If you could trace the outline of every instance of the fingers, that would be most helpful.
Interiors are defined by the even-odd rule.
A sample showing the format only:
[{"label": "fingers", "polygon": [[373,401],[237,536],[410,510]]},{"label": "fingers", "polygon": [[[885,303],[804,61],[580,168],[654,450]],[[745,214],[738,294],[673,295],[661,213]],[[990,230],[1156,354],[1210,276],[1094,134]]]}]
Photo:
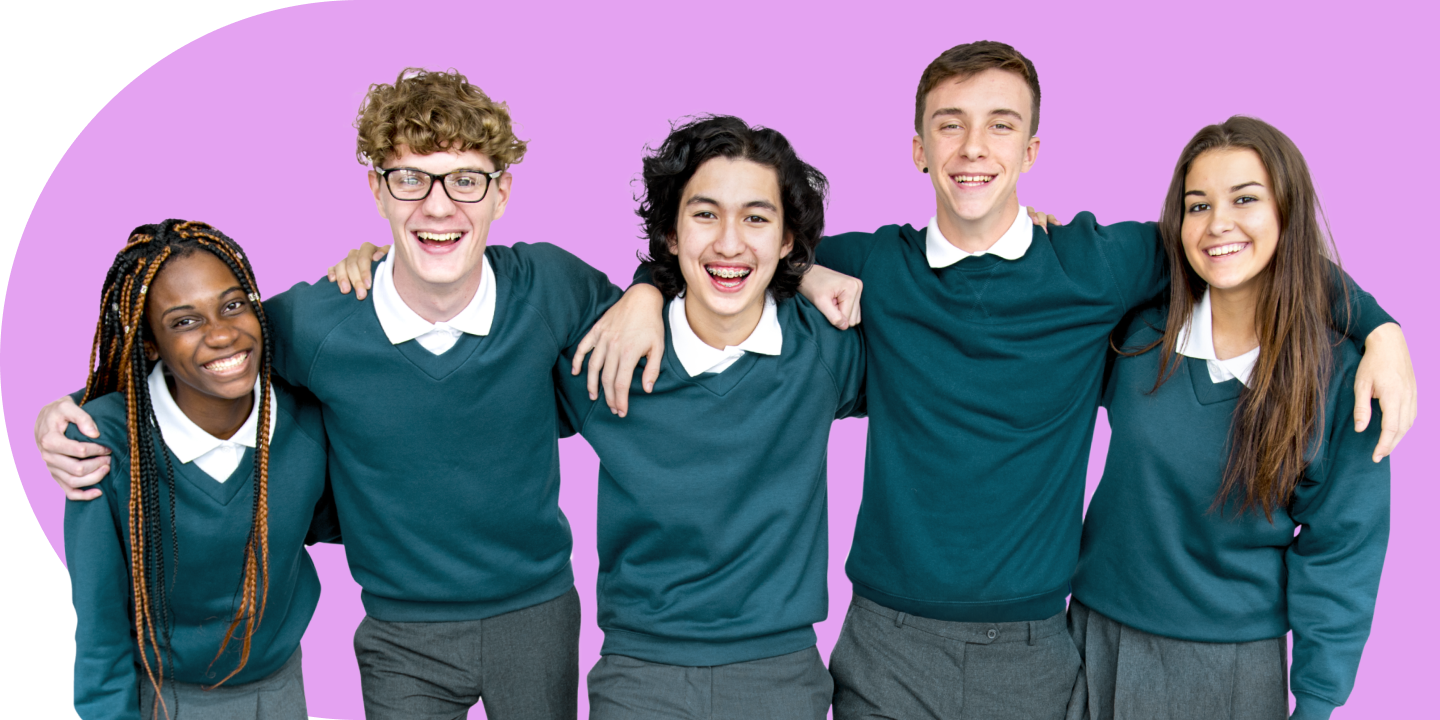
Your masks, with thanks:
[{"label": "fingers", "polygon": [[369,262],[365,259],[374,251],[367,252],[365,246],[370,243],[363,243],[360,249],[351,250],[343,262],[347,279],[354,288],[357,299],[364,299],[370,286],[368,277],[364,276],[363,272],[368,270]]},{"label": "fingers", "polygon": [[1413,396],[1398,399],[1383,395],[1379,399],[1381,410],[1381,434],[1371,460],[1377,462],[1392,454],[1412,426],[1415,415],[1415,405]]},{"label": "fingers", "polygon": [[1061,222],[1053,215],[1047,215],[1047,223],[1051,225],[1061,225]]},{"label": "fingers", "polygon": [[64,493],[68,500],[83,501],[89,501],[101,497],[103,493],[97,489],[84,489],[80,490],[65,488]]},{"label": "fingers", "polygon": [[[357,284],[357,298],[362,300],[373,286],[372,267],[373,262],[381,259],[388,253],[390,246],[379,248],[368,242],[363,244],[356,256],[357,265],[355,277]],[[370,261],[361,261],[361,257],[369,257]]]},{"label": "fingers", "polygon": [[863,283],[858,279],[854,279],[854,289],[849,295],[849,305],[850,303],[848,318],[850,328],[859,324],[861,320],[860,305],[860,301],[863,290]]},{"label": "fingers", "polygon": [[638,362],[640,356],[620,355],[621,362],[616,363],[615,373],[606,386],[606,392],[607,398],[613,398],[612,407],[621,418],[625,417],[628,411],[628,394],[633,377],[634,370]]},{"label": "fingers", "polygon": [[645,393],[653,392],[654,386],[659,377],[664,350],[663,343],[657,346],[653,346],[646,356],[647,360],[647,364],[642,376],[642,382]]},{"label": "fingers", "polygon": [[[51,475],[62,488],[67,490],[83,488],[95,484],[109,472],[111,459],[109,455],[102,455],[90,457],[52,452],[42,452],[41,456]],[[76,447],[98,447],[89,444],[73,443]]]},{"label": "fingers", "polygon": [[1371,409],[1371,403],[1373,395],[1373,386],[1369,380],[1357,377],[1354,392],[1355,397],[1354,418],[1355,432],[1362,432],[1367,428],[1370,421]]},{"label": "fingers", "polygon": [[578,376],[583,366],[585,356],[595,347],[597,334],[593,326],[590,331],[585,335],[577,346],[576,353],[572,359],[571,376]]},{"label": "fingers", "polygon": [[605,362],[607,348],[605,344],[597,340],[591,353],[587,373],[587,389],[589,398],[592,402],[598,399],[599,393],[600,374]]},{"label": "fingers", "polygon": [[840,329],[847,329],[849,322],[849,317],[842,307],[838,299],[834,302],[823,302],[815,304],[817,308],[827,320],[834,326]]}]

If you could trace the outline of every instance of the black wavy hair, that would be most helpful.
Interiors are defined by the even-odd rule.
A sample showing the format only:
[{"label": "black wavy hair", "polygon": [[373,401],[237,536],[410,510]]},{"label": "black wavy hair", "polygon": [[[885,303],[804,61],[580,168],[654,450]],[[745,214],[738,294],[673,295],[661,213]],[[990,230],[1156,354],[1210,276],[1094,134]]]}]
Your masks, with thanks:
[{"label": "black wavy hair", "polygon": [[735,116],[707,115],[676,126],[657,150],[648,146],[642,172],[644,190],[637,212],[642,221],[643,237],[649,240],[649,253],[640,258],[651,274],[653,283],[667,299],[677,296],[687,286],[676,257],[669,248],[676,232],[684,188],[701,164],[715,157],[748,160],[774,169],[779,183],[784,228],[792,235],[792,251],[780,261],[767,289],[777,301],[795,296],[804,275],[812,265],[823,232],[825,203],[828,192],[828,181],[820,171],[800,159],[787,139],[776,130],[747,124]]}]

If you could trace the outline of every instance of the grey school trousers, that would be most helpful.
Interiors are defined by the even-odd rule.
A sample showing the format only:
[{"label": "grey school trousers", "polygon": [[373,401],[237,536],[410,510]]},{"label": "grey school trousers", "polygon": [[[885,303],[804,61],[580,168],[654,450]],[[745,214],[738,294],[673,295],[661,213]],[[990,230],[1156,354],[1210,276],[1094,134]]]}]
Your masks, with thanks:
[{"label": "grey school trousers", "polygon": [[363,700],[367,720],[463,720],[476,701],[482,701],[489,720],[574,720],[577,716],[579,614],[579,596],[573,587],[559,597],[536,605],[482,620],[450,622],[385,622],[367,616],[356,631],[354,643],[361,674]]},{"label": "grey school trousers", "polygon": [[[238,685],[226,684],[207,691],[204,685],[174,682],[164,682],[160,691],[165,707],[157,716],[174,718],[178,715],[185,720],[304,720],[308,718],[303,684],[301,652],[298,648],[279,670],[260,680]],[[141,673],[140,682],[141,718],[154,717],[155,692],[149,680]]]},{"label": "grey school trousers", "polygon": [[830,669],[835,682],[834,720],[887,719],[922,720],[1077,720],[1083,716],[1083,679],[1079,654],[1066,629],[1065,613],[1032,622],[984,623],[951,622],[911,616],[855,595],[831,658]]},{"label": "grey school trousers", "polygon": [[694,667],[659,664],[619,655],[603,655],[587,676],[592,720],[825,720],[834,685],[815,646],[804,650],[771,658],[707,667]]},{"label": "grey school trousers", "polygon": [[1164,637],[1137,630],[1107,617],[1072,599],[1069,610],[1070,631],[1084,658],[1089,720],[1286,720],[1289,710],[1286,637],[1241,643],[1203,643]]}]

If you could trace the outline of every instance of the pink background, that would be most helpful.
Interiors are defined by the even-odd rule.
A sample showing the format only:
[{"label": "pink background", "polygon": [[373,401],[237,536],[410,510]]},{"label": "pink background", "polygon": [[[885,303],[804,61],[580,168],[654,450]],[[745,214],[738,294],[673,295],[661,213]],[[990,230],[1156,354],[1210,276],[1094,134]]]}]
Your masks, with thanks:
[{"label": "pink background", "polygon": [[[387,237],[354,154],[353,116],[370,82],[391,82],[404,65],[458,69],[510,108],[532,150],[515,172],[513,201],[490,237],[497,244],[541,240],[560,244],[626,285],[639,247],[633,199],[642,147],[662,140],[672,119],[718,111],[777,128],[833,182],[828,228],[834,233],[898,222],[920,225],[933,213],[933,193],[909,162],[914,85],[927,62],[953,44],[986,38],[1011,42],[1036,62],[1044,91],[1039,162],[1020,185],[1021,201],[1067,219],[1084,209],[1106,222],[1154,218],[1175,156],[1195,129],[1237,113],[1256,115],[1286,130],[1308,156],[1348,271],[1404,324],[1423,384],[1440,358],[1434,323],[1420,292],[1438,255],[1426,227],[1436,149],[1432,136],[1435,9],[1368,2],[1365,13],[1326,13],[1313,3],[1276,7],[1112,5],[1104,10],[1033,6],[834,6],[638,4],[624,11],[589,5],[430,2],[423,13],[358,0],[290,8],[245,20],[203,37],[156,64],[109,103],[69,149],[37,203],[18,249],[0,339],[4,408],[20,475],[43,530],[61,555],[63,500],[31,447],[29,431],[37,407],[84,382],[101,278],[131,227],[173,216],[208,221],[238,240],[248,251],[268,295],[317,277],[350,246]],[[1435,678],[1440,631],[1427,618],[1438,585],[1426,511],[1440,503],[1432,470],[1440,455],[1422,417],[1395,459],[1391,542],[1374,627],[1352,698],[1336,717],[1412,715],[1433,704],[1422,692]],[[326,590],[304,643],[310,714],[341,719],[363,716],[350,637],[363,612],[340,547],[313,548]],[[831,443],[831,619],[818,627],[822,653],[834,644],[851,590],[842,570],[859,501],[865,422],[838,422]],[[581,674],[596,660],[601,639],[593,615],[595,457],[579,438],[562,442],[563,505],[575,533],[574,564],[584,609]],[[274,172],[310,179],[287,195],[266,189]],[[1108,435],[1101,421],[1090,466],[1097,479]],[[55,292],[62,277],[79,292]]]}]

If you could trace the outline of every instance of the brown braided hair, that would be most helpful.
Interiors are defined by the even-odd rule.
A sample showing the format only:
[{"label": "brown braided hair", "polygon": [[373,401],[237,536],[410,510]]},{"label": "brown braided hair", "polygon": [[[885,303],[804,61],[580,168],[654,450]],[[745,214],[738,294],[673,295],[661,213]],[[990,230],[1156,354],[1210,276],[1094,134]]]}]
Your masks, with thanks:
[{"label": "brown braided hair", "polygon": [[[165,466],[163,479],[156,462],[156,442],[160,435],[149,392],[148,375],[153,366],[145,356],[144,341],[149,337],[145,314],[147,293],[166,261],[203,251],[211,253],[227,265],[250,300],[261,329],[262,349],[259,366],[260,391],[251,531],[244,551],[244,571],[233,617],[214,660],[219,660],[242,624],[238,665],[212,687],[218,687],[243,669],[249,658],[253,633],[263,617],[268,589],[268,475],[272,348],[269,328],[252,268],[238,244],[207,224],[172,219],[160,224],[140,226],[133,231],[106,275],[90,362],[91,369],[81,404],[114,391],[125,393],[130,464],[130,493],[128,506],[130,569],[134,629],[140,651],[140,662],[157,696],[156,717],[162,708],[171,716],[161,694],[166,665],[171,657],[172,612],[168,592],[178,571],[178,550],[174,534],[174,472],[168,452],[159,452]],[[170,585],[167,579],[160,520],[160,485],[166,488],[170,526]]]}]

